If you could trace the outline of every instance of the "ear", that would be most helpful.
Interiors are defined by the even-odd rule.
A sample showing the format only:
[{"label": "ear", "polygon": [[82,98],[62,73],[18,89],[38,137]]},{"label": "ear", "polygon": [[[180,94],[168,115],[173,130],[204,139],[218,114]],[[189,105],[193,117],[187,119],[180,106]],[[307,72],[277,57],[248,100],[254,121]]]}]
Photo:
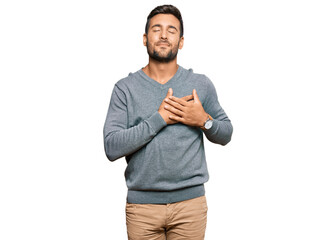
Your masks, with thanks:
[{"label": "ear", "polygon": [[143,45],[146,46],[147,44],[147,34],[145,34],[147,33],[143,34]]},{"label": "ear", "polygon": [[184,38],[183,35],[180,39],[179,44],[179,49],[182,49],[184,44]]}]

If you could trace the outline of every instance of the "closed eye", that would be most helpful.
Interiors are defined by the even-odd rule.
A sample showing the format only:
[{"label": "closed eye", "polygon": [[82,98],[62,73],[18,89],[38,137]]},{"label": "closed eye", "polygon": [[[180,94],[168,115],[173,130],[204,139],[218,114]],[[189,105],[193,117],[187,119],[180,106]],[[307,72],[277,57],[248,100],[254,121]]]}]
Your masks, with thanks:
[{"label": "closed eye", "polygon": [[177,30],[174,26],[169,26],[168,32],[174,34],[178,31]]}]

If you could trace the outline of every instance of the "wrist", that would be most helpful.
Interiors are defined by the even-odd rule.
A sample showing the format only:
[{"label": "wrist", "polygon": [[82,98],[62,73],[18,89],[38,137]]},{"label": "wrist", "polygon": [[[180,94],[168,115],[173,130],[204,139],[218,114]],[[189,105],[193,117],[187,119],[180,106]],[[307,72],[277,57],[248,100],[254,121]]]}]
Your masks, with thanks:
[{"label": "wrist", "polygon": [[209,130],[212,126],[213,122],[213,118],[208,114],[207,113],[207,117],[206,119],[203,123],[203,124],[200,128],[203,130]]},{"label": "wrist", "polygon": [[205,111],[203,115],[200,119],[199,126],[200,127],[204,127],[205,123],[208,119],[209,117],[209,113],[208,115]]},{"label": "wrist", "polygon": [[159,110],[158,112],[163,120],[167,123],[168,123],[168,120],[166,114],[165,114],[161,111]]}]

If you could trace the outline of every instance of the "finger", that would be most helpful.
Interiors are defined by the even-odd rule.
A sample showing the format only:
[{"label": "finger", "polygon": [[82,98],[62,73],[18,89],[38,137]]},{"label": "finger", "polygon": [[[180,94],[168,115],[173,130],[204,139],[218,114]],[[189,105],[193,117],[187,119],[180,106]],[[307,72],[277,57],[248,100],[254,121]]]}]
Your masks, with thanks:
[{"label": "finger", "polygon": [[174,115],[170,115],[169,118],[169,119],[179,122],[184,123],[184,119],[181,117],[175,115],[174,117]]},{"label": "finger", "polygon": [[187,102],[191,100],[193,100],[194,96],[193,98],[193,95],[188,95],[183,97],[180,99],[187,101]]},{"label": "finger", "polygon": [[183,106],[189,105],[188,104],[188,102],[180,98],[174,97],[175,96],[170,96],[169,99],[182,105]]},{"label": "finger", "polygon": [[173,95],[173,89],[171,88],[169,88],[167,93],[166,97],[169,97]]},{"label": "finger", "polygon": [[197,103],[200,101],[195,88],[194,90],[193,88],[193,94],[194,102]]},{"label": "finger", "polygon": [[174,114],[182,117],[183,116],[183,112],[180,110],[171,106],[167,105],[166,106],[165,104],[164,109]]},{"label": "finger", "polygon": [[168,98],[169,99],[165,99],[164,101],[173,107],[181,111],[184,111],[185,109],[185,107],[178,103],[173,101]]}]

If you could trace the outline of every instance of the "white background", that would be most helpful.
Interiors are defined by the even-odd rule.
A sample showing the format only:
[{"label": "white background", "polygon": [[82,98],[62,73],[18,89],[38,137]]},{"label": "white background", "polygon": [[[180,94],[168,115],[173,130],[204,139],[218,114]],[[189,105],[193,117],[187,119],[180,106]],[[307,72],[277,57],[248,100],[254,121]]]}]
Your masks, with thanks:
[{"label": "white background", "polygon": [[[335,110],[336,50],[336,8],[332,1],[287,0],[277,1],[195,1],[169,1],[181,10],[185,26],[185,46],[178,54],[178,63],[182,66],[207,75],[215,84],[221,104],[233,123],[234,131],[231,143],[224,147],[206,142],[206,150],[210,179],[206,186],[209,209],[206,239],[233,240],[301,240],[336,240],[336,156],[335,152],[336,118]],[[123,174],[126,164],[124,158],[112,163],[105,157],[103,146],[103,127],[114,82],[147,65],[148,57],[142,39],[147,15],[155,7],[167,1],[82,1],[76,0],[42,1],[7,1],[0,2],[0,109],[1,113],[0,136],[0,239],[8,240],[17,239],[53,240],[66,239],[126,239],[125,212],[126,185]]]}]

